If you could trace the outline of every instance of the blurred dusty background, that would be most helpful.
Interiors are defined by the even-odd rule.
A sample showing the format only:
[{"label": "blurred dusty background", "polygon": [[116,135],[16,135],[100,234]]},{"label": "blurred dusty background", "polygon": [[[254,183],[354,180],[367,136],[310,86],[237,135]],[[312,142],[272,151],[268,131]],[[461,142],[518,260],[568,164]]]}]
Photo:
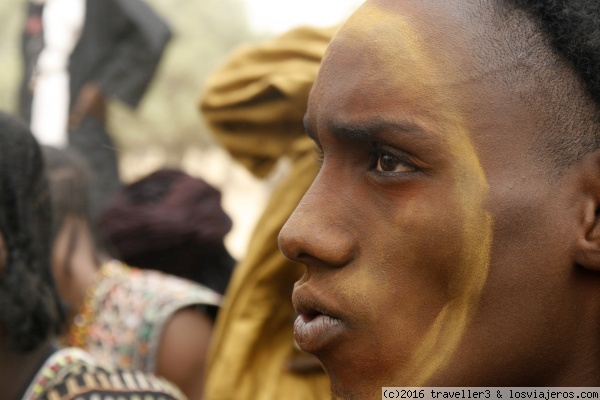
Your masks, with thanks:
[{"label": "blurred dusty background", "polygon": [[[223,205],[234,221],[234,226],[225,243],[236,259],[243,258],[248,238],[258,217],[262,212],[271,190],[286,170],[285,159],[269,178],[260,182],[237,164],[213,142],[196,108],[196,101],[206,78],[233,48],[244,42],[261,40],[301,24],[326,26],[341,21],[359,4],[361,0],[309,0],[299,1],[263,0],[146,0],[170,23],[174,36],[155,79],[139,109],[133,112],[116,102],[111,103],[110,124],[119,150],[121,175],[124,181],[134,180],[162,166],[180,167],[192,175],[200,177],[222,190]],[[20,32],[24,17],[25,0],[0,0],[0,109],[12,112],[16,110],[18,84],[21,72],[20,45]]]}]

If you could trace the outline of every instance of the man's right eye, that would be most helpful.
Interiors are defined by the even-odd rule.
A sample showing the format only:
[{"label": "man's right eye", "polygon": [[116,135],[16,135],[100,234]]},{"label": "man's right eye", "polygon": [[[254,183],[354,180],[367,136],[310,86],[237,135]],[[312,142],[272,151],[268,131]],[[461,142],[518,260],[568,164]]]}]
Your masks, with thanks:
[{"label": "man's right eye", "polygon": [[384,149],[381,145],[376,144],[372,146],[370,160],[371,168],[378,173],[389,174],[412,172],[416,171],[417,169],[406,154],[399,152],[399,155],[394,154],[392,151]]},{"label": "man's right eye", "polygon": [[396,157],[390,154],[383,153],[378,156],[376,168],[375,169],[379,172],[391,173],[400,172],[405,172],[414,171],[415,168]]}]

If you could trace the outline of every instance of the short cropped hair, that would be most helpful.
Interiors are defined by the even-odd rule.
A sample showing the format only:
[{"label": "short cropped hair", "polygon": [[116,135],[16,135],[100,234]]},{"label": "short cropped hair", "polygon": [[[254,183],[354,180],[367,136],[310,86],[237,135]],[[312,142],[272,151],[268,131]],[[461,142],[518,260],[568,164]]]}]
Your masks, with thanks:
[{"label": "short cropped hair", "polygon": [[11,347],[18,351],[25,352],[33,350],[45,340],[58,332],[64,320],[64,312],[54,284],[50,263],[50,250],[52,239],[50,198],[44,172],[44,167],[40,150],[33,136],[27,127],[15,118],[0,112],[0,232],[6,244],[7,250],[7,264],[0,274],[0,328],[6,333]]},{"label": "short cropped hair", "polygon": [[600,3],[596,0],[505,0],[509,5],[527,12],[541,30],[549,37],[551,45],[566,59],[571,63],[583,81],[589,93],[594,101],[600,105]]},{"label": "short cropped hair", "polygon": [[[496,13],[495,25],[508,23],[507,35],[512,35],[510,39],[504,38],[507,47],[518,40],[525,45],[517,51],[522,55],[535,59],[534,67],[519,69],[522,63],[513,68],[510,85],[518,87],[524,82],[535,82],[541,90],[537,94],[523,93],[522,99],[542,106],[539,111],[545,123],[537,128],[540,132],[539,139],[534,147],[535,153],[551,161],[561,171],[574,163],[584,155],[600,147],[600,0],[492,0],[498,10],[505,10]],[[535,30],[533,36],[528,25],[533,25]]]}]

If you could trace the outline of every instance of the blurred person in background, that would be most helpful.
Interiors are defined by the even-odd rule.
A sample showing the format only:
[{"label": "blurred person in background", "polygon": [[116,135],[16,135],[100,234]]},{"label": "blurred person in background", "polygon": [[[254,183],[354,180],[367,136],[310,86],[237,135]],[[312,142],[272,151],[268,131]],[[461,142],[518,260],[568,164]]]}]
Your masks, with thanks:
[{"label": "blurred person in background", "polygon": [[28,128],[14,118],[0,112],[0,392],[3,400],[83,399],[87,400],[100,398],[181,400],[185,399],[178,389],[161,379],[136,371],[125,371],[103,368],[88,353],[76,348],[58,348],[56,336],[64,319],[64,312],[53,281],[50,260],[52,233],[51,204],[40,149]]},{"label": "blurred person in background", "polygon": [[265,177],[282,157],[291,159],[291,170],[275,191],[250,240],[247,256],[235,269],[216,326],[210,351],[205,399],[256,399],[260,400],[329,399],[329,381],[316,358],[298,349],[293,340],[293,322],[296,316],[291,300],[293,285],[302,275],[303,267],[284,258],[277,247],[277,238],[279,231],[310,185],[319,170],[312,141],[304,134],[302,119],[306,110],[308,95],[317,73],[325,49],[336,29],[320,29],[300,28],[263,43],[242,47],[233,53],[225,63],[208,81],[200,102],[200,109],[216,139],[240,162],[258,177]]},{"label": "blurred person in background", "polygon": [[114,97],[133,107],[137,107],[154,75],[164,50],[171,36],[169,27],[143,0],[28,0],[28,11],[23,33],[23,46],[24,70],[20,92],[20,115],[27,120],[40,143],[57,147],[72,146],[84,156],[94,172],[95,179],[91,189],[94,210],[98,210],[119,186],[118,161],[114,143],[106,129],[108,97]]},{"label": "blurred person in background", "polygon": [[157,270],[191,280],[204,285],[221,294],[225,293],[235,262],[225,247],[224,238],[232,226],[232,222],[221,206],[221,193],[203,180],[191,176],[180,170],[172,169],[160,169],[135,182],[121,187],[105,208],[101,212],[98,219],[98,227],[100,235],[118,259],[140,268]]},{"label": "blurred person in background", "polygon": [[124,369],[133,369],[156,374],[174,383],[191,399],[200,399],[203,388],[203,380],[207,349],[212,330],[212,321],[207,308],[218,306],[222,297],[211,289],[189,281],[155,271],[147,271],[129,267],[119,261],[107,258],[99,245],[91,215],[89,196],[91,174],[83,158],[73,150],[43,147],[53,207],[55,239],[52,254],[52,266],[60,296],[66,304],[68,325],[63,341],[65,345],[85,349],[102,363]]}]

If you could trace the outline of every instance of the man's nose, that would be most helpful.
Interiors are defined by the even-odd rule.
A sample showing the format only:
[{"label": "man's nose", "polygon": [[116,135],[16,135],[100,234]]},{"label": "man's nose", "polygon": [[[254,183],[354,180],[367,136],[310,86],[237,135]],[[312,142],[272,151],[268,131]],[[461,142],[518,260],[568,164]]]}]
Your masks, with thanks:
[{"label": "man's nose", "polygon": [[319,188],[323,186],[318,177],[281,230],[278,239],[279,247],[285,257],[293,261],[304,264],[308,267],[320,265],[333,268],[342,267],[352,260],[355,249],[353,236],[349,230],[350,226],[345,219],[345,210],[339,199],[330,193],[326,194]]}]

